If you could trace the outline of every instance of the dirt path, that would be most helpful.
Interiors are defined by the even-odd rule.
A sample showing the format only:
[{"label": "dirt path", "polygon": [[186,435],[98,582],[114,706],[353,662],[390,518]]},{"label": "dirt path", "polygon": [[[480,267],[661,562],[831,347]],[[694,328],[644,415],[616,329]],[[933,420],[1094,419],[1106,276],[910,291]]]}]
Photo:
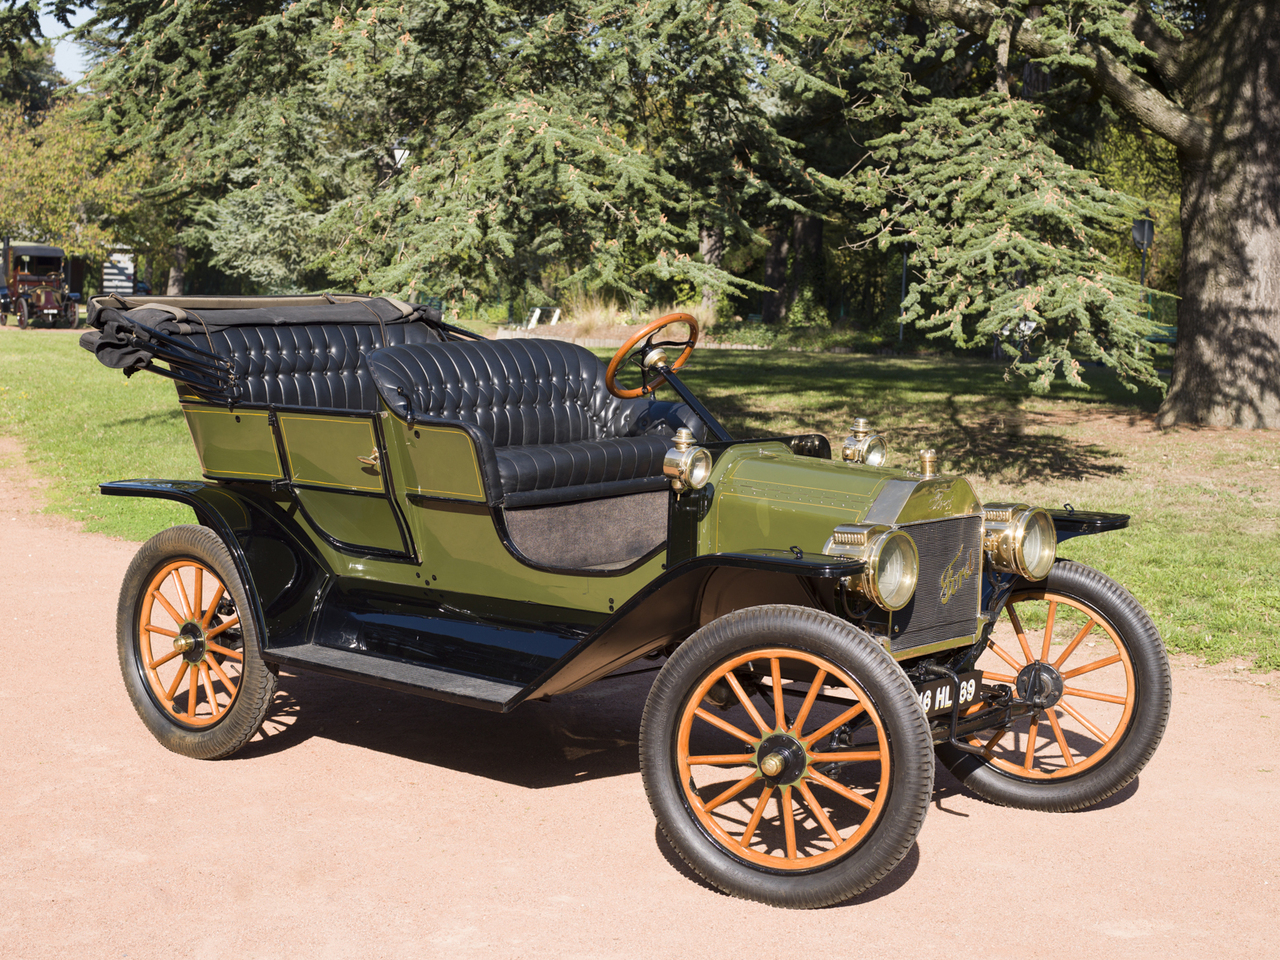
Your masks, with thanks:
[{"label": "dirt path", "polygon": [[1098,810],[1062,816],[1005,810],[966,796],[941,769],[934,804],[915,849],[889,879],[851,904],[801,915],[731,900],[693,880],[659,840],[641,788],[635,749],[645,678],[607,681],[555,702],[529,704],[503,717],[313,676],[283,676],[276,714],[260,738],[230,761],[190,761],[161,749],[136,718],[119,679],[113,638],[117,589],[136,545],[77,532],[70,524],[31,511],[38,487],[24,470],[16,443],[0,437],[0,871],[0,955],[13,958],[633,957],[831,956],[960,958],[1280,956],[1280,677],[1177,663],[1174,712],[1165,741],[1140,780]]}]

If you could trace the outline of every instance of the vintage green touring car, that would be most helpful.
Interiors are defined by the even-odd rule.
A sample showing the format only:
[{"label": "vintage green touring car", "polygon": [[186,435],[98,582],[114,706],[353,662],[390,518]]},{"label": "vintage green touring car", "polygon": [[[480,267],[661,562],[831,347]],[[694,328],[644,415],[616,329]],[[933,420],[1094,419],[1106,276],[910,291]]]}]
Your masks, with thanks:
[{"label": "vintage green touring car", "polygon": [[[485,340],[443,323],[438,312],[386,298],[324,297],[95,299],[83,345],[110,367],[171,377],[202,464],[203,480],[128,480],[102,484],[105,495],[167,498],[190,506],[200,524],[165,530],[143,546],[126,575],[119,602],[118,649],[125,684],[143,722],[166,747],[192,758],[223,758],[246,744],[270,712],[279,669],[314,671],[499,712],[578,689],[644,657],[662,662],[642,716],[639,751],[644,785],[661,830],[694,870],[725,892],[781,906],[814,907],[844,901],[885,877],[916,841],[932,794],[935,754],[968,788],[995,802],[1048,811],[1078,810],[1112,795],[1136,777],[1162,738],[1170,703],[1169,668],[1156,626],[1128,592],[1100,572],[1055,557],[1058,539],[1123,527],[1127,517],[981,501],[965,478],[938,474],[930,451],[892,469],[885,441],[860,419],[836,458],[823,435],[733,439],[679,378],[699,335],[693,317],[674,313],[641,329],[606,365],[585,349],[554,339]],[[664,382],[676,399],[654,399]]]}]

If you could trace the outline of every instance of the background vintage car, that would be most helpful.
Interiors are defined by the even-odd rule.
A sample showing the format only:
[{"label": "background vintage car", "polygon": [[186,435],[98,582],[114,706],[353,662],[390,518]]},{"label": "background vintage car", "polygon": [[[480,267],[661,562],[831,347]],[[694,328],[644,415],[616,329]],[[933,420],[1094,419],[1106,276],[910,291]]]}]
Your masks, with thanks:
[{"label": "background vintage car", "polygon": [[[903,858],[919,831],[933,790],[934,751],[968,787],[995,801],[1040,810],[1078,810],[1115,793],[1135,776],[1159,744],[1169,709],[1169,670],[1155,625],[1126,590],[1093,569],[1055,558],[1055,539],[1123,527],[1126,517],[982,502],[965,478],[938,475],[930,451],[890,469],[886,442],[861,421],[836,458],[822,435],[734,440],[678,378],[698,339],[693,318],[672,314],[636,333],[607,366],[583,348],[552,340],[487,341],[442,323],[438,313],[384,298],[326,296],[258,299],[95,299],[83,344],[109,366],[173,377],[205,479],[106,482],[104,494],[168,498],[191,506],[201,525],[163,531],[140,549],[120,593],[118,644],[123,677],[140,717],[166,747],[195,758],[223,758],[245,744],[268,715],[279,667],[310,670],[497,711],[574,690],[625,667],[658,671],[641,724],[641,769],[661,829],[693,869],[729,893],[785,906],[814,907],[845,899],[877,882]],[[653,399],[665,381],[678,399]]]}]

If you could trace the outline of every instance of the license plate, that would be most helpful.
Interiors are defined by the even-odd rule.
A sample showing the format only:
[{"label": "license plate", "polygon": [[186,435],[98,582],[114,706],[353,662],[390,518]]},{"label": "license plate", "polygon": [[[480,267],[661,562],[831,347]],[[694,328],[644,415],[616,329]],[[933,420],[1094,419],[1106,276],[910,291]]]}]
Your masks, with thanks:
[{"label": "license plate", "polygon": [[948,678],[943,678],[916,685],[916,691],[926,716],[930,717],[950,713],[957,698],[961,712],[970,705],[979,699],[982,673],[975,671],[959,675],[959,685]]}]

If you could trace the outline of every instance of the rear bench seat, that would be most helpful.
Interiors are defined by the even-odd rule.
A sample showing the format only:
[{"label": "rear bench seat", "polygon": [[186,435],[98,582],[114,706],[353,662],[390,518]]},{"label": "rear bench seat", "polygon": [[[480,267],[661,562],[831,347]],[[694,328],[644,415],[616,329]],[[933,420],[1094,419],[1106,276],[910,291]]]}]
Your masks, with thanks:
[{"label": "rear bench seat", "polygon": [[675,430],[686,425],[701,439],[706,428],[686,405],[645,399],[618,399],[605,388],[605,364],[583,347],[551,339],[460,341],[390,346],[372,353],[367,360],[382,401],[398,416],[410,422],[465,426],[476,445],[489,501],[509,508],[664,489],[662,462]]}]

